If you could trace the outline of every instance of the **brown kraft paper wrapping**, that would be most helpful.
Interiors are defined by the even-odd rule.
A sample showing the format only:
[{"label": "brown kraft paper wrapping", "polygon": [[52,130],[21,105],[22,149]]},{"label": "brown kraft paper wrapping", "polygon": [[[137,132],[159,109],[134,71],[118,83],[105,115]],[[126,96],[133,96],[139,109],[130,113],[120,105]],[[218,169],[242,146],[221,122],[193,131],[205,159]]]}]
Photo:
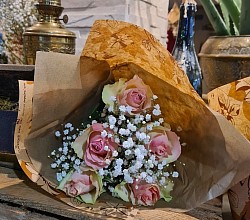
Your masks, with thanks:
[{"label": "brown kraft paper wrapping", "polygon": [[[232,186],[247,176],[250,159],[250,143],[221,115],[209,109],[192,88],[186,76],[173,59],[166,49],[148,32],[132,24],[115,21],[96,21],[90,33],[81,57],[70,55],[52,53],[38,52],[35,73],[32,121],[31,127],[22,129],[29,129],[29,133],[24,132],[24,141],[20,151],[16,151],[19,161],[30,176],[35,176],[32,180],[57,197],[68,204],[88,212],[103,214],[110,216],[125,218],[133,216],[137,212],[138,207],[132,208],[127,204],[104,193],[93,206],[79,203],[73,199],[55,189],[56,184],[55,171],[50,168],[51,161],[48,157],[51,151],[61,144],[54,138],[54,131],[60,127],[62,123],[71,122],[76,125],[86,118],[94,105],[98,101],[104,84],[123,77],[130,79],[135,74],[142,78],[144,82],[150,86],[154,94],[159,97],[159,103],[167,121],[186,145],[182,150],[182,154],[179,160],[187,165],[178,167],[180,177],[176,182],[172,193],[173,199],[170,203],[161,201],[156,204],[156,208],[162,208],[164,212],[171,207],[181,211],[193,208],[222,194]],[[23,117],[19,114],[19,119]]]},{"label": "brown kraft paper wrapping", "polygon": [[[212,91],[208,94],[209,106],[216,111],[220,113],[229,121],[250,141],[250,77],[245,78],[220,87]],[[233,187],[229,189],[228,194],[231,208],[234,219],[250,219],[250,175],[248,177],[241,181]],[[247,173],[250,174],[250,168]]]}]

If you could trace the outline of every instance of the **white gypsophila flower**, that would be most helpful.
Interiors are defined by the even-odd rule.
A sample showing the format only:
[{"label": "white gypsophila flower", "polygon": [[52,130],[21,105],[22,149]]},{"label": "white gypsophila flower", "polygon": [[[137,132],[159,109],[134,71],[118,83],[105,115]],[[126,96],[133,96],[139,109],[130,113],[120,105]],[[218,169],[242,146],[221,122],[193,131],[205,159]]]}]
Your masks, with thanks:
[{"label": "white gypsophila flower", "polygon": [[56,131],[55,134],[56,137],[60,137],[61,135],[60,131]]},{"label": "white gypsophila flower", "polygon": [[142,141],[147,138],[147,135],[143,132],[138,132],[137,130],[136,135],[137,139],[139,139],[139,141]]},{"label": "white gypsophila flower", "polygon": [[126,106],[122,105],[120,107],[119,105],[119,110],[124,113],[126,112]]},{"label": "white gypsophila flower", "polygon": [[61,172],[62,177],[64,177],[68,174],[64,171]]},{"label": "white gypsophila flower", "polygon": [[119,145],[120,141],[120,140],[117,136],[115,139],[115,143],[118,143]]},{"label": "white gypsophila flower", "polygon": [[153,124],[147,124],[147,130],[150,131],[153,129]]},{"label": "white gypsophila flower", "polygon": [[125,151],[125,155],[128,156],[132,153],[132,151],[128,149],[128,150]]},{"label": "white gypsophila flower", "polygon": [[100,169],[99,170],[98,172],[100,176],[104,176],[105,173],[103,169],[102,168]]},{"label": "white gypsophila flower", "polygon": [[60,165],[62,161],[59,159],[55,161],[58,165]]},{"label": "white gypsophila flower", "polygon": [[179,173],[175,171],[172,173],[172,177],[174,178],[178,178],[179,177]]},{"label": "white gypsophila flower", "polygon": [[148,160],[147,163],[150,168],[153,168],[154,166],[153,162],[151,161],[153,160]]},{"label": "white gypsophila flower", "polygon": [[138,170],[144,165],[139,161],[138,160],[135,164],[135,168]]},{"label": "white gypsophila flower", "polygon": [[164,120],[163,118],[159,118],[158,122],[159,120],[159,124],[160,122],[161,124],[165,121]]},{"label": "white gypsophila flower", "polygon": [[148,150],[146,149],[144,145],[140,145],[136,146],[139,148],[141,154],[145,156],[148,154]]},{"label": "white gypsophila flower", "polygon": [[124,174],[124,179],[127,183],[131,183],[132,185],[133,181],[133,178],[128,174]]},{"label": "white gypsophila flower", "polygon": [[65,155],[62,155],[60,158],[60,159],[62,162],[66,160],[67,158],[66,159]]},{"label": "white gypsophila flower", "polygon": [[71,132],[74,130],[74,127],[71,127],[69,128]]},{"label": "white gypsophila flower", "polygon": [[111,125],[115,125],[117,120],[113,115],[109,115],[111,116],[108,116],[110,126]]},{"label": "white gypsophila flower", "polygon": [[122,175],[122,173],[121,168],[119,169],[115,169],[112,173],[113,177],[117,177],[121,175]]},{"label": "white gypsophila flower", "polygon": [[115,96],[110,96],[110,101],[115,102],[117,100]]},{"label": "white gypsophila flower", "polygon": [[130,115],[133,109],[131,106],[126,106],[126,110]]},{"label": "white gypsophila flower", "polygon": [[145,179],[147,183],[153,183],[154,181],[153,182],[153,177],[148,175]]},{"label": "white gypsophila flower", "polygon": [[108,131],[104,130],[101,132],[101,137],[104,138],[106,137],[108,133],[106,132]]},{"label": "white gypsophila flower", "polygon": [[72,134],[72,138],[74,141],[77,137],[75,133],[73,136]]},{"label": "white gypsophila flower", "polygon": [[161,110],[157,109],[155,109],[152,111],[153,115],[157,116],[161,115]]},{"label": "white gypsophila flower", "polygon": [[166,178],[165,177],[161,177],[160,182],[159,180],[160,185],[164,185],[166,182]]},{"label": "white gypsophila flower", "polygon": [[116,160],[116,164],[120,166],[123,164],[123,159],[119,158]]},{"label": "white gypsophila flower", "polygon": [[112,194],[114,191],[114,187],[109,186],[108,189]]},{"label": "white gypsophila flower", "polygon": [[69,128],[73,126],[72,125],[71,123],[66,123],[65,126],[65,128]]},{"label": "white gypsophila flower", "polygon": [[108,166],[111,162],[111,160],[110,159],[106,159],[105,162]]},{"label": "white gypsophila flower", "polygon": [[123,148],[128,149],[131,147],[131,143],[128,141],[124,141],[122,144]]},{"label": "white gypsophila flower", "polygon": [[150,114],[146,114],[145,119],[147,120],[145,121],[150,121],[151,119],[151,115]]},{"label": "white gypsophila flower", "polygon": [[108,136],[108,138],[112,138],[113,136],[113,134],[109,133]]},{"label": "white gypsophila flower", "polygon": [[105,145],[104,148],[105,151],[109,151],[109,146]]},{"label": "white gypsophila flower", "polygon": [[137,128],[136,127],[136,126],[129,122],[127,125],[127,127],[130,131],[135,132]]},{"label": "white gypsophila flower", "polygon": [[92,120],[92,125],[97,123],[97,120]]},{"label": "white gypsophila flower", "polygon": [[157,95],[153,95],[153,99],[155,100],[159,98],[158,97]]},{"label": "white gypsophila flower", "polygon": [[126,131],[126,129],[122,128],[120,128],[118,132],[120,135],[125,135]]},{"label": "white gypsophila flower", "polygon": [[74,163],[77,165],[80,165],[81,163],[81,161],[77,158]]},{"label": "white gypsophila flower", "polygon": [[119,118],[119,120],[123,121],[127,119],[126,118],[124,115],[120,115]]},{"label": "white gypsophila flower", "polygon": [[79,165],[75,164],[74,163],[73,168],[77,171],[79,171]]},{"label": "white gypsophila flower", "polygon": [[109,106],[108,111],[109,112],[113,112],[114,111],[114,107],[113,106]]},{"label": "white gypsophila flower", "polygon": [[132,173],[136,173],[138,169],[137,170],[136,166],[132,165],[134,166],[129,167],[129,172]]},{"label": "white gypsophila flower", "polygon": [[158,164],[158,169],[161,170],[164,168],[162,164]]},{"label": "white gypsophila flower", "polygon": [[68,147],[69,145],[69,143],[67,142],[63,142],[63,147]]},{"label": "white gypsophila flower", "polygon": [[139,118],[142,122],[144,119],[144,115],[139,115]]},{"label": "white gypsophila flower", "polygon": [[163,166],[166,166],[167,164],[167,160],[165,159],[163,159],[161,163],[162,163]]},{"label": "white gypsophila flower", "polygon": [[160,126],[160,122],[159,121],[155,121],[154,124],[155,128],[156,127]]},{"label": "white gypsophila flower", "polygon": [[63,147],[63,154],[66,155],[68,154],[68,147]]},{"label": "white gypsophila flower", "polygon": [[117,133],[119,128],[118,127],[114,127],[113,130],[116,134]]},{"label": "white gypsophila flower", "polygon": [[141,180],[142,179],[145,179],[147,177],[147,173],[146,172],[142,172],[140,175]]},{"label": "white gypsophila flower", "polygon": [[52,157],[53,156],[57,153],[56,152],[54,149],[51,153]]},{"label": "white gypsophila flower", "polygon": [[69,168],[69,163],[65,162],[67,163],[62,164],[62,167],[66,170],[70,169]]},{"label": "white gypsophila flower", "polygon": [[157,103],[154,107],[154,109],[160,110],[160,105],[158,104]]},{"label": "white gypsophila flower", "polygon": [[103,128],[108,128],[108,123],[104,122],[106,123],[103,123]]},{"label": "white gypsophila flower", "polygon": [[62,181],[63,178],[61,173],[56,173],[56,177],[58,182]]},{"label": "white gypsophila flower", "polygon": [[169,177],[170,176],[169,172],[165,172],[162,174],[166,177]]},{"label": "white gypsophila flower", "polygon": [[72,163],[76,158],[75,156],[72,156],[71,159]]},{"label": "white gypsophila flower", "polygon": [[64,135],[68,135],[69,134],[69,130],[67,129],[66,129],[63,131]]},{"label": "white gypsophila flower", "polygon": [[113,157],[117,157],[118,155],[118,153],[115,149],[112,153],[112,154]]},{"label": "white gypsophila flower", "polygon": [[52,163],[51,165],[51,169],[52,167],[53,169],[57,167],[57,164],[56,163]]}]

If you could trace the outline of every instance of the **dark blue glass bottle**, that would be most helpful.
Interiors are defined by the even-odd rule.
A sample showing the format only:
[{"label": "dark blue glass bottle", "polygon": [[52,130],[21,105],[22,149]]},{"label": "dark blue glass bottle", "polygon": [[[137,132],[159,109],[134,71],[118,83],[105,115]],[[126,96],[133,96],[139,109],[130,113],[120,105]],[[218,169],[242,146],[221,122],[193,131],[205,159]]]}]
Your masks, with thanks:
[{"label": "dark blue glass bottle", "polygon": [[195,15],[197,9],[195,3],[182,3],[180,7],[180,16],[178,34],[174,48],[172,54],[175,59],[179,65],[187,75],[191,84],[199,95],[202,96],[202,76],[200,67],[195,49],[194,40]]}]

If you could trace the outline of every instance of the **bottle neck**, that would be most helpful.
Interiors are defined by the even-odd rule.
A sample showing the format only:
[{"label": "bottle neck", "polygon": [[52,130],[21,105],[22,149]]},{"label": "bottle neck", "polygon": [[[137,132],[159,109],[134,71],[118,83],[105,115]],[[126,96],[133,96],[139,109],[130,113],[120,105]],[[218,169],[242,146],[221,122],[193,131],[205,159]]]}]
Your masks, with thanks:
[{"label": "bottle neck", "polygon": [[181,47],[185,46],[185,47],[189,48],[194,46],[194,35],[195,19],[196,5],[194,4],[189,3],[187,4],[181,4],[180,9],[180,14],[179,27],[178,34],[176,42],[176,46]]}]

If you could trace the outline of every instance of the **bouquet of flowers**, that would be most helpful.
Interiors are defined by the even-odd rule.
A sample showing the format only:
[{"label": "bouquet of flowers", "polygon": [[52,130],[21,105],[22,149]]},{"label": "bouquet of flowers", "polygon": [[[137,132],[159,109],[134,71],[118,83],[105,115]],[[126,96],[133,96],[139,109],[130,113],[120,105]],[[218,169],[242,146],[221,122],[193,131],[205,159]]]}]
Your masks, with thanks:
[{"label": "bouquet of flowers", "polygon": [[175,208],[184,210],[191,209],[222,194],[229,188],[247,176],[249,172],[250,150],[249,143],[223,116],[210,110],[191,86],[187,77],[165,48],[149,33],[135,25],[122,22],[108,21],[96,21],[92,28],[81,56],[41,52],[37,52],[34,84],[30,82],[20,82],[20,103],[18,121],[15,132],[15,151],[21,167],[31,180],[59,199],[70,205],[92,213],[125,218],[144,206],[164,209]]},{"label": "bouquet of flowers", "polygon": [[114,196],[122,199],[135,205],[142,205],[146,206],[153,205],[162,197],[166,202],[171,200],[170,192],[173,188],[173,178],[177,178],[179,174],[175,169],[174,161],[180,156],[181,150],[181,145],[178,137],[175,133],[171,131],[169,124],[165,123],[161,112],[159,104],[157,104],[157,96],[153,94],[149,86],[145,84],[136,74],[132,79],[128,80],[121,78],[117,83],[105,85],[102,94],[102,100],[105,105],[100,104],[90,117],[91,121],[90,124],[82,123],[82,128],[75,129],[70,122],[64,125],[64,131],[56,131],[55,134],[58,138],[62,136],[62,146],[52,152],[50,157],[54,160],[50,167],[57,169],[57,180],[60,182],[58,188],[62,190],[68,195],[76,198],[85,203],[94,203],[100,194],[104,191],[109,191]]}]

